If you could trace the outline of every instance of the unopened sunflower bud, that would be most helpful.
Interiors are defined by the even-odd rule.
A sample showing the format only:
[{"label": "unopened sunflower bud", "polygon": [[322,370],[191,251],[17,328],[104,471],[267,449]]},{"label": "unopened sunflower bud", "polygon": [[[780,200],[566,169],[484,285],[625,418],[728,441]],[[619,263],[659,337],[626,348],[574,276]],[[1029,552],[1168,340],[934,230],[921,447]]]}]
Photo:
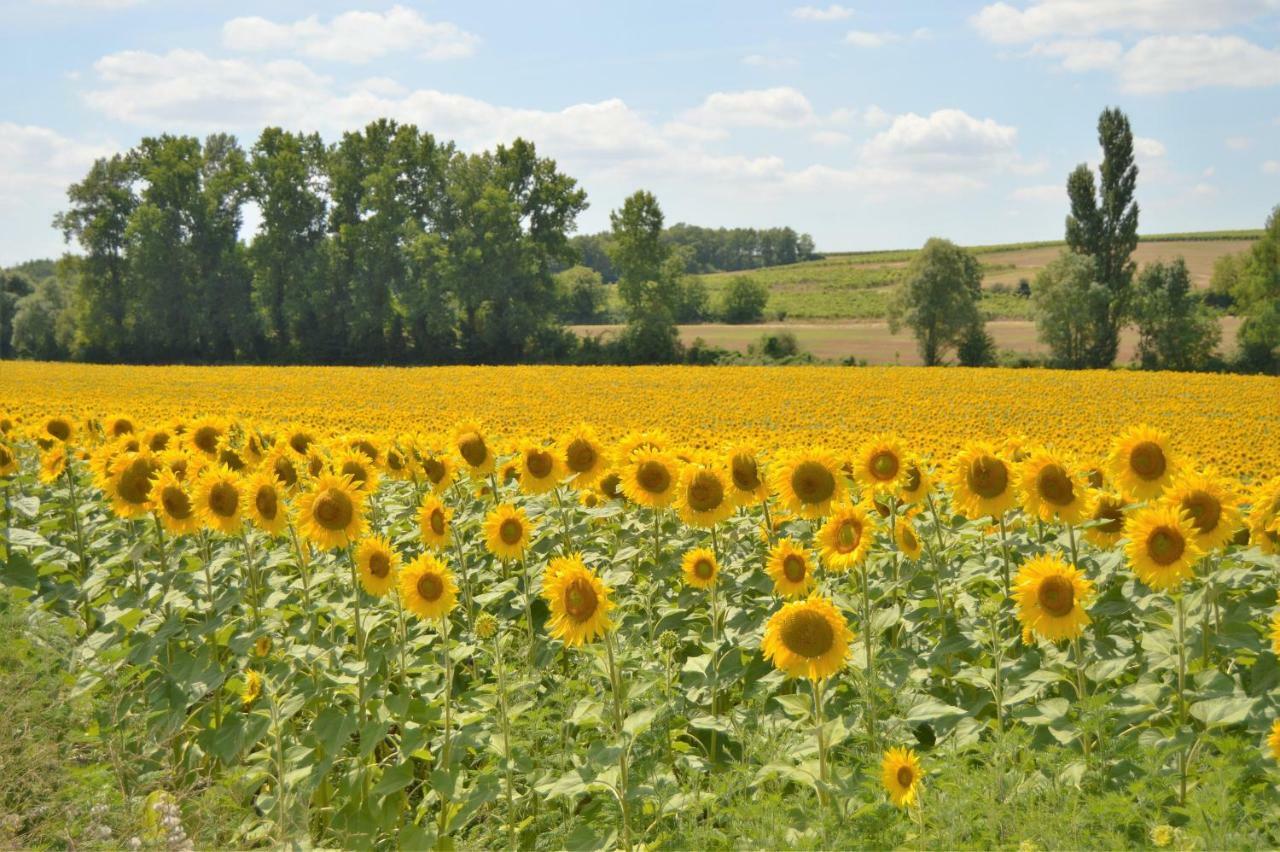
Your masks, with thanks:
[{"label": "unopened sunflower bud", "polygon": [[475,632],[478,638],[483,639],[487,639],[491,638],[496,634],[498,627],[497,619],[489,613],[483,613],[478,618],[475,624]]}]

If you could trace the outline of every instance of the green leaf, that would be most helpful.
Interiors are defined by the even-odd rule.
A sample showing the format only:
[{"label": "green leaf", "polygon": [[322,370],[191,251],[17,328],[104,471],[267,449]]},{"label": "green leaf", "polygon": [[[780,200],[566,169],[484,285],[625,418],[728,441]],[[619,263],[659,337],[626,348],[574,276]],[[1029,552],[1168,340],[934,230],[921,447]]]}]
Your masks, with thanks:
[{"label": "green leaf", "polygon": [[643,709],[633,713],[624,720],[623,727],[624,733],[636,738],[650,727],[657,713],[657,708],[652,708]]},{"label": "green leaf", "polygon": [[1198,702],[1191,706],[1190,714],[1208,727],[1233,725],[1244,721],[1254,707],[1255,699],[1239,696],[1213,698]]},{"label": "green leaf", "polygon": [[804,718],[812,714],[813,704],[811,696],[799,693],[775,696],[774,700],[791,716],[797,718]]},{"label": "green leaf", "polygon": [[386,769],[372,791],[372,795],[376,798],[380,798],[403,789],[413,781],[415,776],[415,769],[412,761],[405,761]]}]

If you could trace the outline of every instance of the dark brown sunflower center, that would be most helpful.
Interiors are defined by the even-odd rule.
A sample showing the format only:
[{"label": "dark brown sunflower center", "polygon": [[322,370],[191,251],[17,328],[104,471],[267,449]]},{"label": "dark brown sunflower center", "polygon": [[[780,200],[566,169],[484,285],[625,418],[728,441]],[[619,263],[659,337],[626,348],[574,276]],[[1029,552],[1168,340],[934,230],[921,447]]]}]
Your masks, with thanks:
[{"label": "dark brown sunflower center", "polygon": [[255,506],[260,516],[268,521],[274,520],[278,514],[279,509],[277,492],[274,487],[267,485],[259,487],[255,495]]},{"label": "dark brown sunflower center", "polygon": [[701,580],[708,580],[712,578],[715,572],[715,567],[709,559],[703,558],[698,559],[693,567],[694,574]]},{"label": "dark brown sunflower center", "polygon": [[1167,461],[1164,453],[1160,446],[1154,442],[1145,441],[1135,445],[1130,454],[1130,465],[1133,471],[1144,480],[1153,481],[1163,476],[1167,468]]},{"label": "dark brown sunflower center", "polygon": [[298,432],[291,435],[288,440],[289,446],[297,453],[301,455],[306,455],[314,439],[310,434],[302,432]]},{"label": "dark brown sunflower center", "polygon": [[1102,488],[1104,484],[1104,475],[1101,469],[1097,468],[1091,468],[1087,474],[1087,480],[1088,484],[1091,488],[1098,489]]},{"label": "dark brown sunflower center", "polygon": [[912,784],[914,780],[914,773],[910,766],[903,765],[899,767],[896,773],[896,779],[899,785],[904,788],[909,788]]},{"label": "dark brown sunflower center", "polygon": [[316,521],[323,527],[330,530],[343,530],[352,522],[354,515],[354,507],[349,496],[341,491],[330,488],[321,493],[314,501],[312,513]]},{"label": "dark brown sunflower center", "polygon": [[846,520],[841,522],[836,532],[836,549],[839,553],[847,554],[855,550],[861,541],[862,533],[861,524],[855,520]]},{"label": "dark brown sunflower center", "polygon": [[1152,560],[1162,566],[1170,565],[1179,559],[1185,551],[1185,542],[1181,533],[1177,530],[1162,526],[1156,528],[1149,536],[1147,540],[1147,550]]},{"label": "dark brown sunflower center", "polygon": [[724,502],[724,489],[720,478],[707,471],[700,471],[693,478],[688,487],[687,498],[689,506],[695,511],[706,512],[716,509]]},{"label": "dark brown sunflower center", "polygon": [[791,476],[792,489],[802,502],[812,504],[822,503],[831,498],[834,493],[836,485],[833,473],[822,463],[815,461],[805,461],[797,465]]},{"label": "dark brown sunflower center", "polygon": [[909,493],[912,493],[919,489],[921,482],[921,474],[919,470],[916,466],[912,465],[907,469],[903,486],[904,490]]},{"label": "dark brown sunflower center", "polygon": [[117,488],[117,492],[121,499],[132,504],[140,504],[146,502],[149,496],[151,488],[151,478],[155,471],[157,466],[147,459],[139,458],[133,461],[121,472]]},{"label": "dark brown sunflower center", "polygon": [[0,445],[0,467],[5,467],[12,463],[14,459],[14,457],[7,447]]},{"label": "dark brown sunflower center", "polygon": [[503,520],[499,527],[499,537],[503,543],[510,546],[515,545],[520,542],[523,536],[524,528],[520,521],[515,518],[508,518]]},{"label": "dark brown sunflower center", "polygon": [[273,471],[278,478],[288,487],[292,487],[296,484],[298,476],[296,468],[290,460],[280,455],[274,462],[273,466]]},{"label": "dark brown sunflower center", "polygon": [[912,529],[908,526],[904,526],[901,533],[903,543],[906,549],[913,550],[919,545],[918,539]]},{"label": "dark brown sunflower center", "polygon": [[600,483],[600,488],[603,493],[611,498],[616,498],[619,494],[620,476],[616,473],[610,473],[603,478]]},{"label": "dark brown sunflower center", "polygon": [[547,477],[551,472],[553,468],[553,458],[550,453],[542,450],[533,450],[526,454],[526,468],[533,477],[540,479]]},{"label": "dark brown sunflower center", "polygon": [[803,581],[806,575],[806,564],[804,559],[800,555],[792,553],[787,555],[784,559],[782,565],[783,573],[787,580],[793,583],[798,583]]},{"label": "dark brown sunflower center", "polygon": [[110,434],[114,437],[119,437],[126,434],[130,434],[134,432],[134,426],[132,422],[125,418],[121,418],[112,422],[110,429]]},{"label": "dark brown sunflower center", "polygon": [[1000,459],[990,456],[982,456],[971,463],[967,472],[967,484],[969,489],[984,499],[994,499],[1004,494],[1008,485],[1008,473],[1006,465]]},{"label": "dark brown sunflower center", "polygon": [[403,455],[394,449],[388,451],[386,459],[387,466],[390,470],[397,471],[403,470],[405,466],[405,461]]},{"label": "dark brown sunflower center", "polygon": [[239,454],[233,450],[225,448],[218,453],[218,462],[224,465],[233,471],[241,471],[246,465]]},{"label": "dark brown sunflower center", "polygon": [[731,473],[735,486],[741,491],[754,491],[760,487],[760,482],[758,464],[754,458],[746,454],[734,455],[731,461]]},{"label": "dark brown sunflower center", "polygon": [[218,441],[221,436],[221,432],[217,428],[210,426],[203,426],[196,430],[193,436],[193,443],[203,452],[210,455],[214,454],[217,450]]},{"label": "dark brown sunflower center", "polygon": [[1037,593],[1037,599],[1040,607],[1054,617],[1062,617],[1070,613],[1074,606],[1074,585],[1070,580],[1064,577],[1055,575],[1046,578],[1040,583]]},{"label": "dark brown sunflower center", "polygon": [[390,573],[390,560],[387,554],[379,551],[374,551],[369,558],[369,571],[371,575],[379,579],[385,578]]},{"label": "dark brown sunflower center", "polygon": [[235,516],[239,503],[239,493],[237,488],[229,482],[222,481],[214,484],[209,491],[208,504],[210,511],[219,516],[229,518]]},{"label": "dark brown sunflower center", "polygon": [[1036,484],[1040,497],[1047,502],[1056,506],[1068,506],[1075,500],[1074,486],[1069,476],[1064,468],[1057,464],[1051,464],[1044,467],[1037,476]]},{"label": "dark brown sunflower center", "polygon": [[459,452],[467,463],[473,467],[479,467],[484,464],[488,457],[488,449],[483,437],[475,431],[463,433],[459,436],[458,443]]},{"label": "dark brown sunflower center", "polygon": [[313,477],[318,477],[324,470],[326,462],[324,458],[319,453],[309,456],[308,465],[308,472]]},{"label": "dark brown sunflower center", "polygon": [[161,431],[152,434],[148,440],[148,447],[153,452],[160,452],[166,449],[170,441],[170,435],[166,432]]},{"label": "dark brown sunflower center", "polygon": [[1221,504],[1216,497],[1202,490],[1195,490],[1181,500],[1180,505],[1181,510],[1189,514],[1195,527],[1200,534],[1207,534],[1213,531],[1218,525],[1221,518],[1222,510]]},{"label": "dark brown sunflower center", "polygon": [[588,621],[595,613],[599,605],[598,597],[590,582],[583,578],[579,577],[570,582],[563,592],[563,600],[566,613],[577,622],[582,623]]},{"label": "dark brown sunflower center", "polygon": [[356,460],[347,460],[343,464],[340,470],[341,475],[350,477],[355,485],[362,487],[367,484],[368,477],[368,473],[364,465]]},{"label": "dark brown sunflower center", "polygon": [[366,457],[371,463],[376,461],[378,457],[378,453],[377,449],[371,442],[364,440],[358,440],[351,447]]},{"label": "dark brown sunflower center", "polygon": [[1105,500],[1099,504],[1094,513],[1093,520],[1106,521],[1098,525],[1096,529],[1105,534],[1116,534],[1122,532],[1124,517],[1121,505],[1113,500]]},{"label": "dark brown sunflower center", "polygon": [[811,659],[821,657],[833,648],[835,636],[831,625],[821,613],[805,609],[791,613],[783,622],[780,633],[781,639],[786,648],[797,655]]},{"label": "dark brown sunflower center", "polygon": [[179,521],[188,519],[192,513],[192,504],[190,499],[183,489],[177,486],[170,485],[163,489],[161,496],[161,501],[165,514],[174,519]]},{"label": "dark brown sunflower center", "polygon": [[443,535],[445,531],[445,518],[443,510],[436,506],[431,512],[429,518],[429,525],[433,533],[438,536]]},{"label": "dark brown sunflower center", "polygon": [[424,472],[433,484],[438,483],[443,479],[446,471],[443,463],[436,458],[431,457],[424,460],[423,465]]},{"label": "dark brown sunflower center", "polygon": [[47,422],[46,427],[46,432],[53,437],[61,441],[65,441],[69,439],[71,432],[71,426],[69,422],[60,418],[56,418]]},{"label": "dark brown sunflower center", "polygon": [[664,494],[670,486],[671,475],[666,465],[659,461],[649,460],[642,463],[636,471],[636,480],[642,489],[652,494]]},{"label": "dark brown sunflower center", "polygon": [[873,477],[881,481],[888,481],[893,479],[899,471],[900,463],[896,455],[889,451],[882,450],[875,453],[871,458],[869,467]]},{"label": "dark brown sunflower center", "polygon": [[592,470],[598,457],[597,451],[589,441],[581,438],[577,438],[569,443],[566,449],[566,464],[573,473],[581,473]]},{"label": "dark brown sunflower center", "polygon": [[429,603],[437,601],[442,595],[444,591],[444,585],[441,577],[432,572],[426,572],[418,580],[416,584],[416,590],[420,597]]}]

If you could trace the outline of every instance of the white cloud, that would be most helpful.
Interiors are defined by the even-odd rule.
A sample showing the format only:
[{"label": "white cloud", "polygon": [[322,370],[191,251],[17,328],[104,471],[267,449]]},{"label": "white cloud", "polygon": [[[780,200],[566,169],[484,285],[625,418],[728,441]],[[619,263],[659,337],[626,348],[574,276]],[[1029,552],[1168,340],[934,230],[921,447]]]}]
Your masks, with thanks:
[{"label": "white cloud", "polygon": [[885,32],[875,32],[856,30],[852,30],[845,34],[844,42],[858,47],[871,48],[880,47],[899,40],[899,36],[893,33]]},{"label": "white cloud", "polygon": [[713,93],[707,96],[701,105],[684,113],[680,119],[683,123],[720,129],[735,127],[790,128],[814,123],[815,117],[811,104],[802,93],[792,87],[774,87],[768,89]]},{"label": "white cloud", "polygon": [[294,51],[311,57],[340,62],[363,63],[391,53],[413,52],[428,60],[454,59],[471,55],[479,42],[478,37],[449,22],[429,22],[413,9],[397,5],[384,12],[347,11],[323,23],[315,15],[290,23],[277,23],[258,16],[234,18],[223,25],[222,43],[230,49],[242,51]]},{"label": "white cloud", "polygon": [[1155,36],[1142,39],[1125,54],[1120,71],[1121,88],[1129,93],[1148,94],[1182,91],[1214,86],[1243,88],[1264,87],[1280,84],[1280,52],[1260,47],[1238,36],[1213,36],[1200,34],[1180,36]]},{"label": "white cloud", "polygon": [[879,133],[863,146],[862,155],[867,161],[889,168],[928,173],[937,172],[969,173],[998,171],[1007,168],[1017,161],[1016,143],[1017,131],[1016,127],[1001,125],[991,118],[979,120],[958,109],[942,109],[924,117],[913,113],[897,116],[888,129]]},{"label": "white cloud", "polygon": [[1114,41],[1093,39],[1064,39],[1034,46],[1032,52],[1060,59],[1062,68],[1067,71],[1080,72],[1110,68],[1117,64],[1123,54],[1123,44]]},{"label": "white cloud", "polygon": [[840,147],[851,143],[851,137],[847,134],[838,131],[826,130],[817,131],[810,135],[810,140],[816,144],[828,147]]},{"label": "white cloud", "polygon": [[1166,148],[1164,144],[1154,138],[1142,137],[1134,137],[1133,144],[1135,155],[1140,159],[1151,159],[1163,157],[1166,153]]},{"label": "white cloud", "polygon": [[1280,161],[1274,160],[1267,160],[1262,163],[1261,169],[1264,174],[1274,175],[1280,174]]},{"label": "white cloud", "polygon": [[987,5],[969,20],[986,39],[1001,43],[1017,43],[1049,38],[1088,36],[1110,31],[1147,32],[1189,32],[1220,29],[1248,21],[1278,9],[1275,0],[1038,0],[1021,9],[1003,1]]},{"label": "white cloud", "polygon": [[800,20],[811,21],[831,21],[847,19],[854,13],[851,9],[837,4],[832,4],[824,8],[809,6],[796,7],[791,10],[791,16]]},{"label": "white cloud", "polygon": [[877,105],[872,104],[863,113],[863,120],[869,127],[876,128],[886,126],[892,119],[892,115]]},{"label": "white cloud", "polygon": [[1066,201],[1067,196],[1064,184],[1044,184],[1016,188],[1009,196],[1012,200],[1028,202],[1057,202]]},{"label": "white cloud", "polygon": [[1247,136],[1232,136],[1224,139],[1224,144],[1229,150],[1240,151],[1247,150],[1253,146],[1255,140]]}]

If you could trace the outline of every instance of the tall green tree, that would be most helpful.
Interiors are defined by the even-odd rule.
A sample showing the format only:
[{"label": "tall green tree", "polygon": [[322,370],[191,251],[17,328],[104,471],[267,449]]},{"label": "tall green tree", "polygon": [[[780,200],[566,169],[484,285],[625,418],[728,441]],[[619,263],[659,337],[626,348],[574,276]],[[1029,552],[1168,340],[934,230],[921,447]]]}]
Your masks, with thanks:
[{"label": "tall green tree", "polygon": [[1139,332],[1138,356],[1142,366],[1147,369],[1180,370],[1201,369],[1209,363],[1220,340],[1221,332],[1217,319],[1193,290],[1189,272],[1183,259],[1179,257],[1170,263],[1157,262],[1143,268],[1135,283],[1132,313]]},{"label": "tall green tree", "polygon": [[890,303],[889,320],[891,330],[895,333],[904,326],[913,331],[923,363],[929,367],[939,364],[947,350],[957,345],[964,334],[982,321],[978,306],[981,293],[981,271],[978,262],[970,252],[945,239],[931,238],[912,259],[905,277],[898,286]]},{"label": "tall green tree", "polygon": [[1095,341],[1095,318],[1109,300],[1109,292],[1096,279],[1095,263],[1091,257],[1066,250],[1038,273],[1032,290],[1039,339],[1049,347],[1052,359],[1058,366],[1078,369],[1091,366],[1092,348]]},{"label": "tall green tree", "polygon": [[1242,366],[1247,369],[1274,372],[1280,371],[1280,205],[1271,211],[1266,221],[1264,234],[1252,247],[1226,283],[1235,302],[1237,311],[1245,317],[1238,331],[1239,356]]},{"label": "tall green tree", "polygon": [[14,318],[19,302],[25,297],[32,293],[35,288],[32,282],[24,275],[18,272],[0,270],[0,360],[12,358],[14,353],[11,342],[13,331]]},{"label": "tall green tree", "polygon": [[1131,255],[1137,244],[1139,208],[1134,196],[1138,173],[1133,150],[1133,136],[1127,116],[1117,108],[1107,108],[1098,119],[1098,138],[1103,154],[1097,183],[1086,164],[1080,164],[1068,177],[1067,188],[1071,209],[1066,221],[1066,240],[1071,250],[1093,259],[1096,282],[1103,288],[1106,298],[1090,299],[1091,332],[1087,348],[1087,366],[1105,368],[1113,364],[1117,355],[1120,331],[1127,320],[1134,266]]},{"label": "tall green tree", "polygon": [[[618,292],[631,313],[639,311],[657,295],[670,309],[676,304],[675,294],[665,292],[672,282],[663,282],[664,265],[672,251],[662,240],[664,216],[656,197],[646,190],[639,190],[626,199],[620,209],[610,212],[610,220],[612,229],[609,250],[614,265],[618,271]],[[650,282],[658,284],[657,288],[645,286]]]}]

